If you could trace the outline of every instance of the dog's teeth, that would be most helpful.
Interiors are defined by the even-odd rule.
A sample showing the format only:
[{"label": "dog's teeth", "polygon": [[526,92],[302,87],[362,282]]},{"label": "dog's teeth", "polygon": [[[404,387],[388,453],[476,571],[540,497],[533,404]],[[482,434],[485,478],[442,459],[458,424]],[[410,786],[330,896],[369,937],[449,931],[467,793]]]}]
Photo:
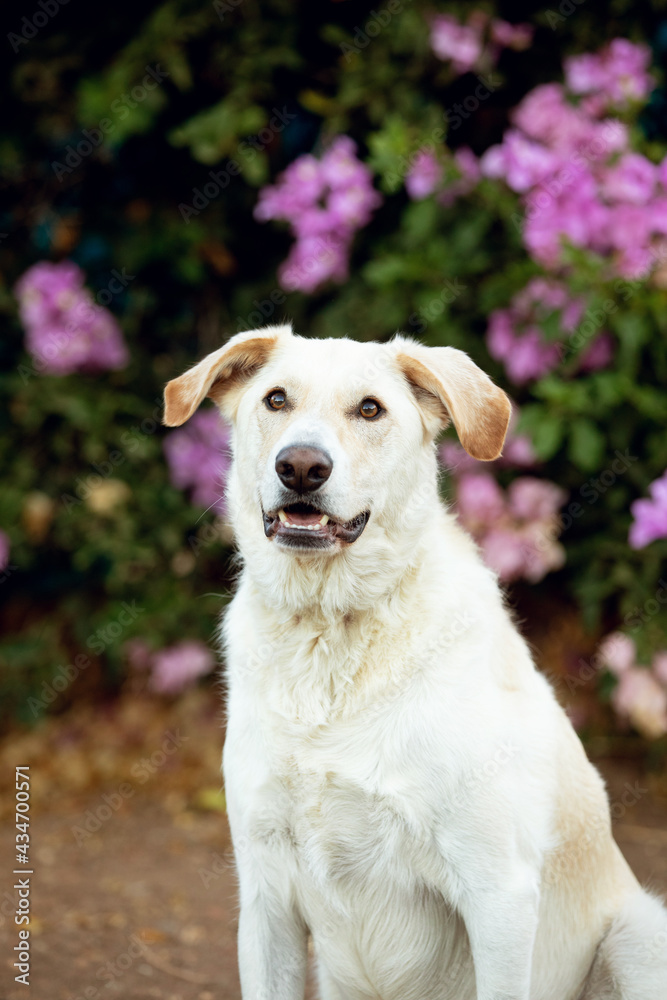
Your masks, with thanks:
[{"label": "dog's teeth", "polygon": [[288,528],[304,531],[309,530],[319,530],[323,525],[327,523],[329,519],[327,515],[324,515],[318,523],[305,525],[301,524],[295,524],[291,522],[283,509],[278,512],[279,521]]}]

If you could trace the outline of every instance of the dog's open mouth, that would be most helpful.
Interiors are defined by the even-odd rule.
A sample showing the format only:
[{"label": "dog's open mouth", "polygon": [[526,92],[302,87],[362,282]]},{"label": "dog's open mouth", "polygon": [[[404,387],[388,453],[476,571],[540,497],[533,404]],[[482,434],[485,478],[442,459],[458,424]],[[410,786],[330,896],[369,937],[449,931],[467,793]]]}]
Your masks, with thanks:
[{"label": "dog's open mouth", "polygon": [[310,504],[297,501],[271,513],[263,513],[265,536],[269,538],[275,538],[290,547],[305,548],[325,548],[334,544],[337,539],[348,544],[354,542],[362,533],[370,517],[370,511],[365,511],[346,523],[339,521]]}]

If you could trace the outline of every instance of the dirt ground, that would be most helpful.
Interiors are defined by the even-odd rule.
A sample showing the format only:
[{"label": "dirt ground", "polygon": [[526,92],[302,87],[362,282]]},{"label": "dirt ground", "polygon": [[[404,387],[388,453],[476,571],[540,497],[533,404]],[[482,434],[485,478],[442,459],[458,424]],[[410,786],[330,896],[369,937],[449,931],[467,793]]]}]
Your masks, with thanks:
[{"label": "dirt ground", "polygon": [[[0,744],[2,823],[0,830],[0,1000],[110,1000],[115,997],[166,1000],[240,1000],[235,951],[236,915],[235,882],[219,774],[222,734],[218,693],[201,689],[169,705],[130,695],[105,708],[80,707]],[[667,892],[667,796],[663,777],[644,777],[636,764],[603,758],[597,761],[608,781],[618,842],[638,876],[656,890]],[[28,764],[31,769],[31,972],[29,989],[13,981],[14,946],[18,940],[13,918],[16,898],[12,890],[15,851],[13,805],[14,767]]]}]

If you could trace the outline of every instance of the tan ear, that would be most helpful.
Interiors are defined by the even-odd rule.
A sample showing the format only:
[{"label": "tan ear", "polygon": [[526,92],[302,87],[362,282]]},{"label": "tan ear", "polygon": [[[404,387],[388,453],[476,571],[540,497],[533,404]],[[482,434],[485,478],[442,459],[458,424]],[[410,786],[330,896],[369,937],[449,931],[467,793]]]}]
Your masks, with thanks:
[{"label": "tan ear", "polygon": [[163,424],[172,427],[179,426],[189,419],[207,395],[220,405],[224,396],[232,389],[247,379],[263,365],[281,337],[292,336],[291,326],[272,326],[262,329],[240,333],[232,337],[223,347],[209,355],[192,368],[166,385],[164,393],[164,409]]},{"label": "tan ear", "polygon": [[509,398],[464,352],[450,347],[428,347],[403,337],[396,337],[392,343],[397,352],[397,362],[417,398],[427,430],[433,435],[453,421],[463,448],[475,459],[486,461],[495,460],[501,453],[512,411]]}]

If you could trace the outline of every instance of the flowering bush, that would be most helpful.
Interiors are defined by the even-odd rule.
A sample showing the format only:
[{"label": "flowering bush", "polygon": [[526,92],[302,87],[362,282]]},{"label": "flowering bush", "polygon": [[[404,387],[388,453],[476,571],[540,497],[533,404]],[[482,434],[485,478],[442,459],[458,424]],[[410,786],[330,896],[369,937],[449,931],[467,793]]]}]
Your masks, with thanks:
[{"label": "flowering bush", "polygon": [[419,151],[414,157],[405,178],[405,185],[408,195],[414,200],[422,200],[437,191],[439,203],[446,206],[451,205],[457,198],[468,194],[473,190],[481,175],[480,168],[476,157],[468,147],[462,147],[453,153],[449,166],[453,168],[457,176],[445,181],[445,172],[432,149],[426,148]]},{"label": "flowering bush", "polygon": [[623,38],[615,38],[598,53],[585,53],[567,58],[565,62],[565,77],[568,89],[575,95],[594,95],[588,105],[598,109],[623,108],[632,103],[645,100],[655,84],[655,79],[649,71],[650,51],[647,46],[636,45]]},{"label": "flowering bush", "polygon": [[486,473],[464,473],[458,480],[456,486],[456,505],[461,522],[479,543],[485,562],[498,573],[501,580],[508,583],[522,577],[536,584],[549,572],[560,568],[565,560],[565,551],[555,540],[560,531],[558,513],[567,495],[552,483],[530,477],[521,477],[513,481],[505,494],[492,475]]},{"label": "flowering bush", "polygon": [[655,738],[667,733],[667,650],[655,652],[650,668],[637,665],[637,652],[635,644],[630,637],[622,633],[613,633],[605,638],[599,648],[599,655],[603,664],[618,681],[612,693],[612,703],[619,716],[628,720],[646,737]]},{"label": "flowering bush", "polygon": [[20,316],[26,331],[26,347],[41,370],[51,374],[63,375],[78,371],[96,371],[121,368],[128,364],[129,356],[119,325],[110,312],[95,303],[89,291],[84,288],[84,274],[76,264],[66,260],[56,264],[44,260],[28,269],[17,283],[16,292],[20,308]]},{"label": "flowering bush", "polygon": [[[509,378],[514,384],[541,378],[560,364],[563,352],[562,339],[575,331],[584,314],[585,302],[580,298],[569,298],[567,287],[551,278],[533,278],[527,286],[513,297],[508,308],[495,310],[491,313],[487,335],[487,346],[491,356],[502,363]],[[613,345],[608,333],[602,332],[594,338],[579,361],[579,368],[588,371],[606,367],[613,358]],[[555,317],[559,339],[546,339],[542,328],[551,317]]]},{"label": "flowering bush", "polygon": [[226,474],[230,464],[229,445],[229,429],[223,424],[217,409],[199,409],[184,427],[172,431],[165,437],[164,446],[172,484],[179,489],[191,489],[191,500],[195,504],[221,511],[224,507],[224,491]]},{"label": "flowering bush", "polygon": [[501,48],[506,47],[521,50],[529,46],[533,36],[533,28],[528,24],[520,24],[514,25],[500,19],[490,19],[483,11],[473,11],[465,24],[460,23],[456,18],[448,14],[436,15],[431,22],[431,45],[434,52],[440,59],[451,63],[452,70],[458,75],[475,69],[483,69],[496,63]]},{"label": "flowering bush", "polygon": [[215,666],[215,657],[209,648],[200,641],[186,640],[155,652],[142,639],[136,639],[126,645],[126,654],[131,665],[135,670],[148,671],[148,688],[158,694],[177,695],[199,678],[211,672]]},{"label": "flowering bush", "polygon": [[[549,269],[556,269],[564,263],[563,246],[566,242],[611,258],[616,272],[630,279],[647,274],[667,235],[666,162],[658,166],[642,155],[631,150],[628,127],[616,118],[605,117],[609,110],[646,97],[654,80],[646,70],[651,55],[648,49],[617,38],[604,51],[565,60],[565,86],[558,83],[539,85],[525,97],[512,115],[514,127],[508,130],[501,144],[490,148],[483,156],[481,166],[484,176],[504,179],[513,190],[522,194],[526,210],[523,243],[537,262]],[[591,93],[575,104],[571,98]]]},{"label": "flowering bush", "polygon": [[369,222],[372,212],[381,202],[381,196],[373,189],[371,172],[355,156],[356,146],[347,136],[337,136],[319,160],[310,155],[301,156],[286,169],[275,186],[262,189],[254,214],[258,220],[281,219],[288,221],[296,240],[286,261],[279,270],[281,285],[288,290],[314,291],[328,279],[342,284],[348,276],[348,261],[350,248],[355,232]]},{"label": "flowering bush", "polygon": [[631,546],[636,549],[643,548],[657,539],[667,538],[667,470],[661,478],[652,483],[649,488],[651,499],[641,499],[634,502],[631,506],[634,521],[630,528],[629,541]]},{"label": "flowering bush", "polygon": [[[557,601],[576,604],[591,650],[601,636],[620,631],[635,647],[629,673],[593,672],[585,696],[610,700],[620,724],[652,739],[662,733],[663,654],[667,646],[665,471],[667,408],[667,136],[661,112],[666,92],[650,56],[661,47],[658,3],[625,12],[622,23],[591,7],[566,17],[549,10],[524,24],[509,24],[500,8],[414,2],[364,20],[357,4],[312,4],[305,20],[268,1],[260,18],[248,18],[242,5],[223,12],[204,0],[163,0],[136,26],[123,0],[100,13],[94,28],[75,20],[64,33],[40,33],[13,56],[13,88],[3,103],[8,195],[0,220],[0,305],[4,318],[3,489],[0,493],[3,637],[0,643],[0,705],[32,722],[36,695],[84,655],[87,675],[107,690],[127,676],[126,644],[142,640],[152,687],[173,690],[210,661],[202,650],[232,579],[221,514],[228,462],[226,430],[210,407],[173,433],[160,426],[162,386],[234,332],[289,318],[307,335],[386,339],[399,328],[432,345],[450,344],[469,353],[516,401],[516,417],[502,459],[481,466],[449,436],[440,447],[444,491],[521,608],[534,590],[546,618]],[[119,117],[94,149],[88,139],[157,58],[163,79],[152,97]],[[612,723],[613,713],[590,713],[598,727]],[[133,23],[131,40],[117,26]]]}]

